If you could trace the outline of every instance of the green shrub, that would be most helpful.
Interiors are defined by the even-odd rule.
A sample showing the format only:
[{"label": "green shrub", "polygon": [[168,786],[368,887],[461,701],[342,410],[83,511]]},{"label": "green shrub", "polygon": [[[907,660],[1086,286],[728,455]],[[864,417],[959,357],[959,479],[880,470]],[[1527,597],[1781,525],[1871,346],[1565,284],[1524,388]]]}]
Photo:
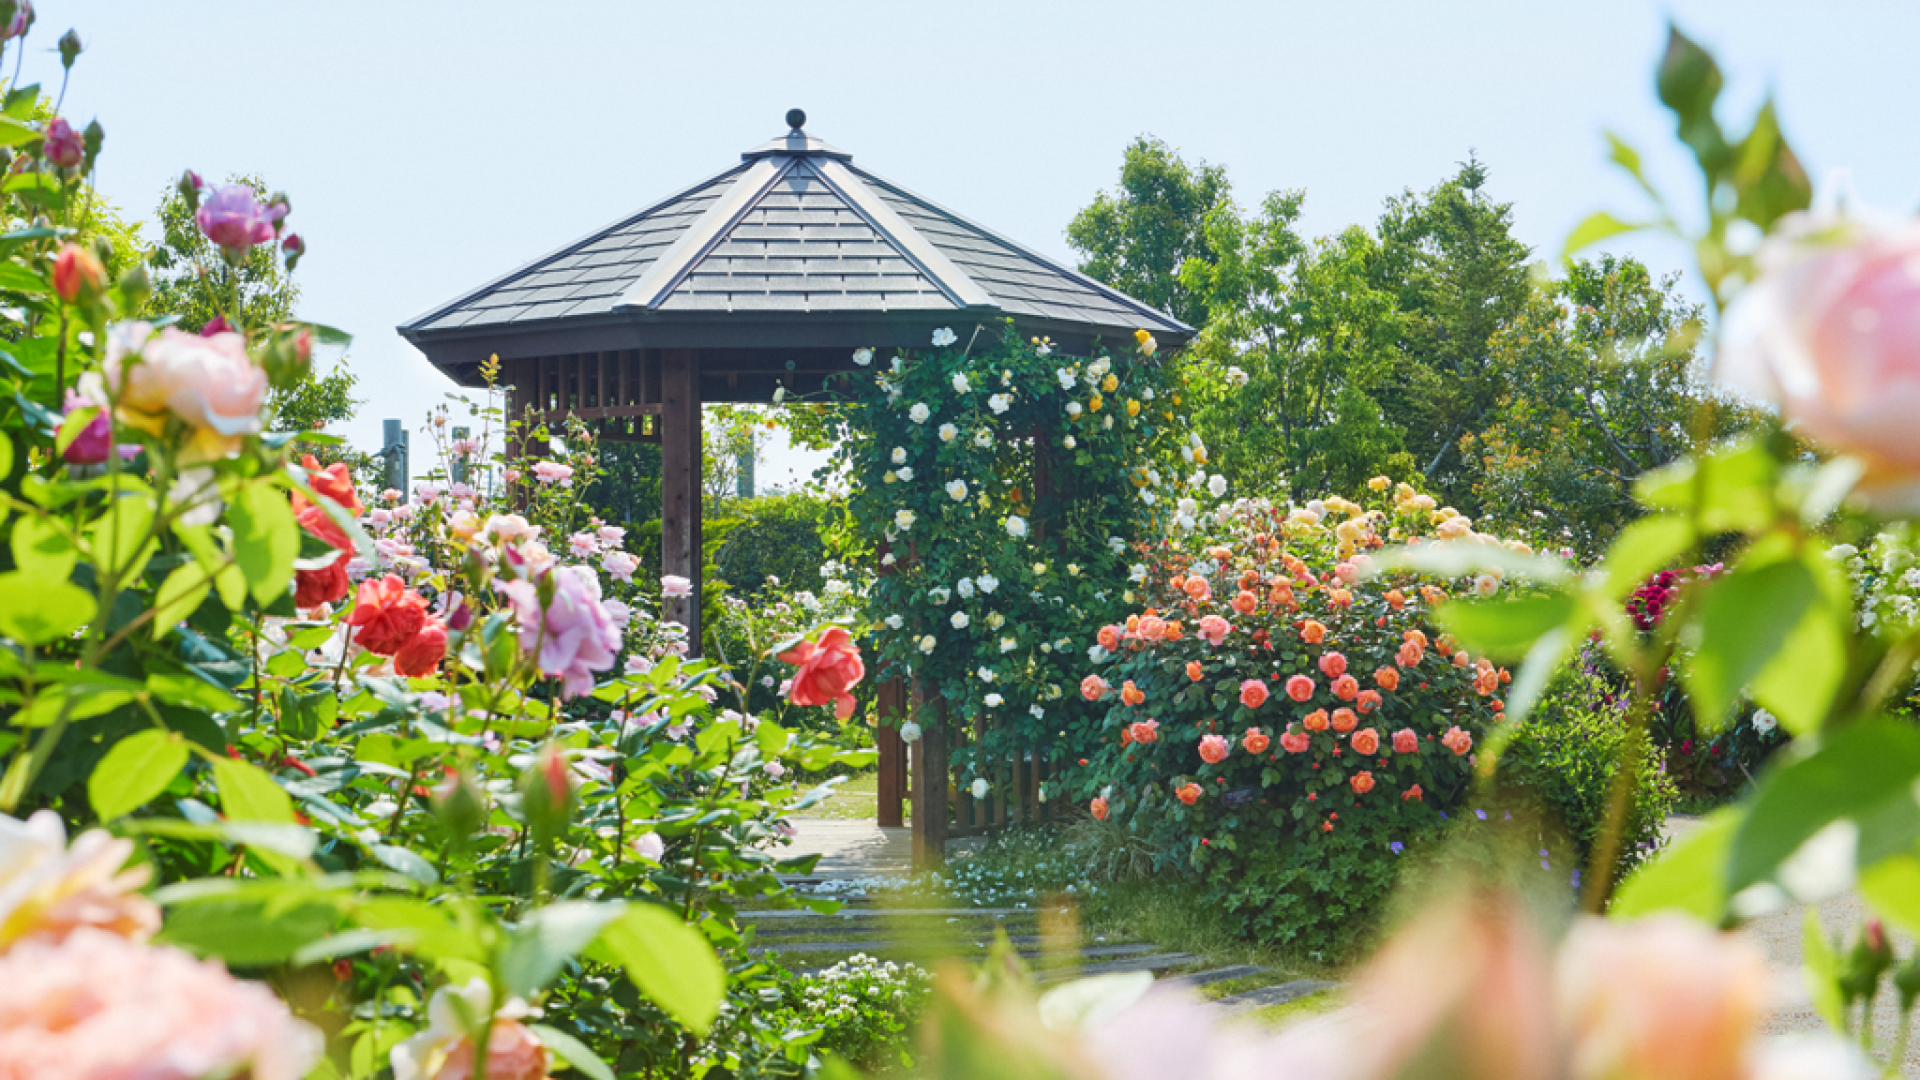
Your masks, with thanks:
[{"label": "green shrub", "polygon": [[[1594,846],[1605,827],[1613,781],[1626,746],[1625,698],[1613,694],[1605,677],[1584,665],[1576,665],[1560,673],[1528,721],[1519,728],[1503,753],[1497,777],[1497,801],[1503,813],[1523,811],[1537,816],[1548,830],[1565,830],[1543,839],[1549,852],[1558,838],[1568,843],[1581,868],[1588,866]],[[1661,846],[1663,823],[1678,801],[1679,791],[1647,734],[1639,735],[1638,770],[1615,870],[1617,881]]]},{"label": "green shrub", "polygon": [[735,523],[712,557],[718,574],[742,595],[757,594],[773,580],[791,589],[819,589],[821,582],[819,571],[828,558],[822,531],[834,509],[828,500],[802,493],[787,493],[727,503],[728,515]]},{"label": "green shrub", "polygon": [[864,954],[859,954],[816,973],[794,977],[781,986],[781,1004],[766,1017],[776,1027],[819,1030],[815,1051],[838,1056],[863,1069],[873,1070],[892,1064],[911,1066],[908,1048],[910,1036],[931,992],[931,975],[915,965],[880,961]]}]

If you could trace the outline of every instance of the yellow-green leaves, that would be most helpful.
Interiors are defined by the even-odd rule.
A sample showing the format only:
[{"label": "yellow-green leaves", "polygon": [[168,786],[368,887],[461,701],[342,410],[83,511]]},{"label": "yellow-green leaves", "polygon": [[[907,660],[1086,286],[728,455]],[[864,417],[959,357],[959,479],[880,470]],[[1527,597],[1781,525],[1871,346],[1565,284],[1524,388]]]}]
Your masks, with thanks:
[{"label": "yellow-green leaves", "polygon": [[1622,883],[1609,911],[1617,918],[1635,918],[1661,911],[1681,911],[1714,925],[1724,918],[1727,897],[1724,882],[1727,857],[1741,823],[1740,811],[1729,806],[1714,813],[1652,861],[1644,864]]},{"label": "yellow-green leaves", "polygon": [[630,978],[652,1000],[677,1021],[703,1034],[718,1014],[725,987],[725,973],[706,938],[666,909],[654,905],[632,904],[600,933],[598,945],[625,969]]},{"label": "yellow-green leaves", "polygon": [[96,605],[93,595],[65,580],[24,571],[0,574],[0,596],[5,596],[5,603],[0,603],[0,635],[22,643],[42,644],[66,637],[87,624],[94,617]]},{"label": "yellow-green leaves", "polygon": [[115,744],[95,768],[88,781],[88,797],[101,821],[108,821],[131,812],[155,798],[171,783],[188,761],[189,751],[184,739],[176,733],[157,730],[144,730],[131,735]]},{"label": "yellow-green leaves", "polygon": [[293,575],[293,563],[299,553],[299,531],[286,494],[276,487],[258,482],[240,486],[234,493],[225,520],[232,527],[234,552],[255,602],[265,606],[285,593]]}]

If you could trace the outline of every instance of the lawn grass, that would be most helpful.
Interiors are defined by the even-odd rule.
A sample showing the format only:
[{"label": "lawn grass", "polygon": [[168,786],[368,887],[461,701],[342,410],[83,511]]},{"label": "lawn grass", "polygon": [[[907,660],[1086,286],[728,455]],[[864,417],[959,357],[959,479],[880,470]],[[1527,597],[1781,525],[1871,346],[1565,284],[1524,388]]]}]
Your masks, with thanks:
[{"label": "lawn grass", "polygon": [[[868,771],[848,777],[837,786],[835,792],[820,803],[807,809],[799,816],[837,820],[873,820],[878,817],[877,771]],[[904,820],[910,820],[911,808],[903,801]]]},{"label": "lawn grass", "polygon": [[1272,1026],[1287,1024],[1331,1011],[1339,1006],[1340,1000],[1335,991],[1323,991],[1245,1014],[1236,1020]]},{"label": "lawn grass", "polygon": [[1258,974],[1210,984],[1198,989],[1204,998],[1218,999],[1261,987],[1306,978],[1338,980],[1344,976],[1340,969],[1308,962],[1282,949],[1249,940],[1217,910],[1195,901],[1193,883],[1175,878],[1119,883],[1105,888],[1081,913],[1086,935],[1127,935],[1128,939],[1150,940],[1167,951],[1187,952],[1203,958],[1198,971],[1246,964],[1268,969]]}]

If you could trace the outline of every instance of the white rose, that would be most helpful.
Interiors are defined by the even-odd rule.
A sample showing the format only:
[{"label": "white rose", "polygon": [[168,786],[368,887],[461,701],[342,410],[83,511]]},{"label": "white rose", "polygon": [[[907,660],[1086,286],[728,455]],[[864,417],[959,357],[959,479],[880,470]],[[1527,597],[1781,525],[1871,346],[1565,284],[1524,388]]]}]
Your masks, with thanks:
[{"label": "white rose", "polygon": [[899,727],[899,735],[902,741],[910,744],[918,742],[922,735],[922,729],[916,722],[908,721]]},{"label": "white rose", "polygon": [[1018,515],[1011,515],[1004,521],[1005,528],[1009,535],[1015,538],[1023,538],[1027,535],[1028,529],[1026,521]]},{"label": "white rose", "polygon": [[895,447],[891,453],[891,462],[896,465],[900,465],[905,463],[908,457],[907,452],[903,447]]},{"label": "white rose", "polygon": [[1216,498],[1223,497],[1228,489],[1228,483],[1224,475],[1214,474],[1208,482],[1208,490]]},{"label": "white rose", "polygon": [[958,436],[958,429],[952,423],[943,423],[938,430],[938,436],[942,442],[951,442]]},{"label": "white rose", "polygon": [[967,486],[964,481],[956,479],[948,483],[945,488],[948,495],[956,502],[964,501],[968,494]]},{"label": "white rose", "polygon": [[966,612],[962,611],[957,611],[950,617],[950,622],[955,630],[964,629],[969,625],[970,620]]},{"label": "white rose", "polygon": [[894,519],[896,527],[902,531],[910,529],[916,521],[916,516],[912,510],[904,509],[896,512]]},{"label": "white rose", "polygon": [[970,392],[971,388],[970,383],[965,373],[955,372],[952,377],[951,384],[956,393],[964,394]]},{"label": "white rose", "polygon": [[897,474],[899,481],[904,482],[910,481],[915,473],[911,467],[903,466],[897,470]]},{"label": "white rose", "polygon": [[1004,704],[1004,697],[1000,694],[996,692],[987,694],[983,700],[988,707],[993,708],[997,708]]},{"label": "white rose", "polygon": [[927,654],[933,652],[937,645],[936,639],[931,635],[926,635],[921,638],[919,645],[920,651]]},{"label": "white rose", "polygon": [[909,408],[909,419],[916,424],[923,424],[930,418],[931,412],[929,407],[923,402],[918,402]]},{"label": "white rose", "polygon": [[869,366],[872,362],[874,358],[874,350],[870,348],[862,348],[854,351],[852,358],[856,365],[863,367]]},{"label": "white rose", "polygon": [[985,799],[990,791],[990,787],[987,780],[983,778],[976,778],[972,783],[970,789],[972,796],[976,799]]},{"label": "white rose", "polygon": [[982,593],[991,594],[996,590],[999,583],[997,578],[990,574],[982,574],[976,580],[976,585]]}]

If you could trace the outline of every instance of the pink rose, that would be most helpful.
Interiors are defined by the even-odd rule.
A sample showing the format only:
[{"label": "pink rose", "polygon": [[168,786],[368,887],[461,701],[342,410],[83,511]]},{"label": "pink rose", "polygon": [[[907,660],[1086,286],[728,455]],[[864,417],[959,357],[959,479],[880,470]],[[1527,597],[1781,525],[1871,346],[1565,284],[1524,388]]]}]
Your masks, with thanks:
[{"label": "pink rose", "polygon": [[84,159],[85,145],[82,137],[63,117],[56,117],[48,123],[43,140],[43,151],[48,160],[60,168],[69,169],[79,166]]},{"label": "pink rose", "polygon": [[185,459],[205,462],[238,451],[243,436],[261,431],[260,412],[268,387],[267,373],[252,362],[241,336],[230,332],[203,338],[169,326],[155,335],[148,323],[123,323],[110,330],[101,376],[119,400],[120,421],[156,436],[163,434],[168,413],[193,430]]},{"label": "pink rose", "polygon": [[1268,700],[1269,692],[1264,682],[1258,679],[1248,679],[1243,681],[1240,687],[1239,700],[1246,707],[1250,709],[1257,709]]},{"label": "pink rose", "polygon": [[834,703],[838,719],[845,720],[852,716],[856,702],[849,691],[864,679],[865,668],[858,646],[853,643],[846,630],[836,626],[828,629],[817,642],[804,640],[776,658],[797,668],[791,679],[788,700],[803,707]]},{"label": "pink rose", "polygon": [[1913,438],[1913,418],[1920,415],[1920,262],[1920,220],[1882,226],[1797,213],[1783,220],[1776,234],[1756,254],[1757,279],[1729,306],[1715,374],[1734,389],[1778,402],[1784,417],[1827,448],[1860,456],[1869,468],[1860,489],[1877,505],[1894,512],[1920,510],[1920,441]]},{"label": "pink rose", "polygon": [[661,579],[662,593],[664,597],[683,597],[692,595],[692,582],[687,578],[681,575],[663,575]]},{"label": "pink rose", "polygon": [[1286,681],[1286,692],[1291,699],[1297,702],[1306,702],[1312,697],[1315,691],[1315,685],[1312,679],[1303,674],[1295,674]]},{"label": "pink rose", "polygon": [[1290,754],[1299,754],[1304,753],[1310,748],[1311,738],[1306,732],[1290,728],[1280,736],[1279,742],[1283,749]]},{"label": "pink rose", "polygon": [[1197,628],[1198,635],[1214,647],[1218,647],[1232,628],[1228,621],[1218,615],[1210,614],[1200,618]]},{"label": "pink rose", "polygon": [[569,466],[561,463],[549,461],[541,461],[531,467],[536,479],[541,483],[547,485],[556,485],[563,488],[570,487],[574,470]]},{"label": "pink rose", "polygon": [[1204,762],[1216,764],[1226,759],[1230,753],[1231,745],[1225,738],[1217,734],[1207,734],[1201,739],[1199,745],[1199,753]]},{"label": "pink rose", "polygon": [[609,670],[617,660],[622,636],[603,605],[598,577],[588,567],[562,566],[546,571],[553,585],[552,600],[544,609],[540,606],[538,585],[532,580],[519,580],[496,586],[508,596],[514,608],[522,650],[538,650],[537,663],[543,674],[561,678],[564,696],[578,696],[593,690],[594,672]]},{"label": "pink rose", "polygon": [[229,184],[218,189],[200,206],[195,219],[203,233],[218,246],[230,252],[241,253],[255,245],[271,241],[276,234],[276,223],[288,212],[284,202],[262,207],[252,189],[242,184]]},{"label": "pink rose", "polygon": [[1392,735],[1392,749],[1397,754],[1414,754],[1418,752],[1419,742],[1417,733],[1412,728],[1403,728]]}]

